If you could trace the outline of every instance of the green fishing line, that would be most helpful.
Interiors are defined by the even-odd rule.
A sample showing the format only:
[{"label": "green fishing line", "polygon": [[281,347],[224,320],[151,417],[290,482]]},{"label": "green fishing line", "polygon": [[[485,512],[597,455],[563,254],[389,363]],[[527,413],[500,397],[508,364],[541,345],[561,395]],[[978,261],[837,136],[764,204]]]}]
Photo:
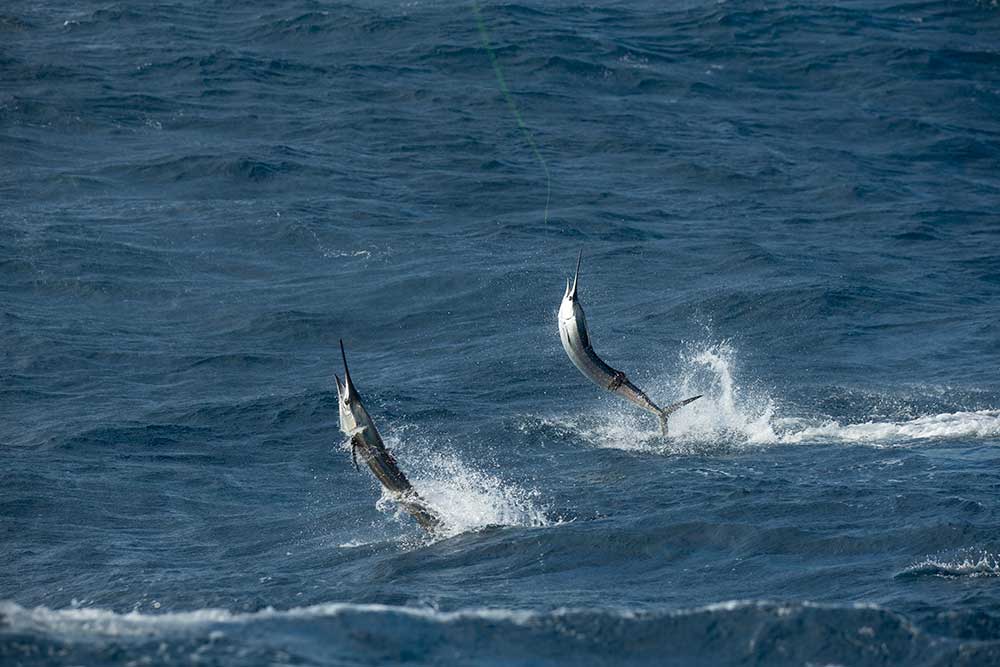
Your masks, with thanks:
[{"label": "green fishing line", "polygon": [[547,163],[539,150],[531,132],[523,120],[516,103],[507,85],[502,68],[491,43],[489,32],[484,20],[477,0],[473,0],[472,4],[481,40],[492,65],[501,92],[516,121],[523,136],[543,169],[546,179],[546,200],[544,212],[544,222],[548,223],[548,216],[551,193],[551,178]]}]

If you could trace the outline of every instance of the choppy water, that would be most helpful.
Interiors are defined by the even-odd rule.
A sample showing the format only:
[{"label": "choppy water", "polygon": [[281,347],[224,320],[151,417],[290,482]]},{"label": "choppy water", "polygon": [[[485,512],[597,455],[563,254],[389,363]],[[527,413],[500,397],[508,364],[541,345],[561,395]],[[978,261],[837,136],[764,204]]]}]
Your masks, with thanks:
[{"label": "choppy water", "polygon": [[[992,2],[657,2],[484,4],[481,14],[507,86],[552,178],[547,222],[545,173],[503,96],[470,3],[12,2],[0,11],[0,601],[0,660],[4,665],[173,663],[354,665],[406,661],[422,664],[1000,664],[1000,219],[1000,15]],[[402,468],[448,522],[447,534],[430,541],[354,466],[337,430],[337,338],[346,339],[355,381]],[[584,247],[581,293],[597,350],[662,403],[703,391],[706,397],[674,415],[670,440],[659,438],[655,420],[591,386],[564,358],[554,320],[565,279]]]}]

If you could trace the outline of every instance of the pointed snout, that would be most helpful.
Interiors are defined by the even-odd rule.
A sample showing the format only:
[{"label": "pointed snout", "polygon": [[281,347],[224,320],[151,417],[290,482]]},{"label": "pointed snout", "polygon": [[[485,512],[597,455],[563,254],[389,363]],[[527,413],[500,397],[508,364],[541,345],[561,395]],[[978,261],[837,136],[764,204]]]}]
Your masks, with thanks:
[{"label": "pointed snout", "polygon": [[356,391],[352,382],[346,358],[343,342],[341,338],[340,343],[345,376],[343,382],[335,374],[335,378],[337,382],[338,394],[341,400],[346,401],[350,400],[354,396],[356,396]]},{"label": "pointed snout", "polygon": [[582,258],[582,248],[579,253],[574,276],[571,284],[567,279],[567,286],[564,298],[571,300],[571,301],[576,299],[580,266]]}]

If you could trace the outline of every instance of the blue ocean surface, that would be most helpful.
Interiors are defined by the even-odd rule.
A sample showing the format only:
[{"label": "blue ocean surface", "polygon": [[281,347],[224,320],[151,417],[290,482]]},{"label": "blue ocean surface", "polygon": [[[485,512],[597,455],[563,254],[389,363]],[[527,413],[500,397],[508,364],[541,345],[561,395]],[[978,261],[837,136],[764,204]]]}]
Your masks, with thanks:
[{"label": "blue ocean surface", "polygon": [[[876,0],[796,3],[766,0],[443,2],[5,0],[0,18],[0,665],[186,665],[1000,665],[1000,11],[995,2]],[[400,466],[446,526],[427,536],[363,467],[357,472],[339,425],[336,387],[342,337],[357,389]],[[555,312],[581,249],[580,292],[596,351],[661,404],[704,393],[672,417],[667,439],[654,417],[587,382],[560,346]]]}]

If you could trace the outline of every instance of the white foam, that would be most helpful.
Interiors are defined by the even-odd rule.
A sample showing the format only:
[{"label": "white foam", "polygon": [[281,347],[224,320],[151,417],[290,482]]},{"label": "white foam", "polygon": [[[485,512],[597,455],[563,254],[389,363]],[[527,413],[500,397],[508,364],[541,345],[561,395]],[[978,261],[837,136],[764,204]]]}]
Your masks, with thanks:
[{"label": "white foam", "polygon": [[[408,429],[404,437],[396,435],[386,438],[386,445],[394,454],[416,490],[443,520],[445,527],[435,537],[448,537],[472,530],[494,525],[534,527],[552,525],[543,507],[539,504],[540,492],[535,489],[526,489],[497,475],[488,473],[468,465],[448,449],[443,449],[439,440],[434,447]],[[382,511],[392,511],[408,521],[406,513],[384,493],[377,505]]]},{"label": "white foam", "polygon": [[730,344],[724,342],[683,356],[679,386],[674,392],[679,398],[702,393],[703,397],[670,416],[670,434],[678,440],[702,440],[721,437],[755,443],[773,442],[777,437],[774,430],[775,408],[774,400],[765,392],[738,385],[734,378],[736,366],[736,352]]},{"label": "white foam", "polygon": [[646,389],[665,403],[701,393],[704,397],[672,414],[669,422],[670,438],[661,438],[655,418],[612,396],[605,397],[604,408],[581,414],[532,417],[521,428],[530,429],[532,421],[576,435],[594,446],[630,450],[676,453],[701,453],[722,447],[730,450],[765,445],[828,442],[869,444],[876,447],[905,445],[908,441],[953,438],[1000,438],[1000,410],[963,411],[922,416],[908,420],[843,423],[829,418],[779,416],[776,402],[768,392],[746,382],[737,382],[736,352],[729,343],[705,346],[682,355],[679,373],[675,379],[652,383]]},{"label": "white foam", "polygon": [[479,619],[522,624],[536,616],[534,612],[498,609],[472,609],[450,612],[443,612],[428,608],[373,604],[329,603],[279,610],[269,607],[253,612],[234,612],[218,608],[207,608],[190,611],[149,614],[134,611],[123,614],[100,608],[51,609],[47,607],[24,608],[12,601],[0,601],[0,619],[4,620],[8,630],[16,632],[30,631],[43,632],[74,638],[99,637],[137,637],[196,632],[209,627],[242,624],[264,620],[288,618],[326,618],[348,613],[392,613],[446,623],[469,619]]},{"label": "white foam", "polygon": [[900,574],[912,576],[922,575],[937,576],[946,578],[961,577],[991,577],[1000,576],[1000,555],[983,551],[971,551],[953,558],[936,556],[927,558],[904,569]]},{"label": "white foam", "polygon": [[366,259],[370,259],[372,255],[371,251],[366,249],[356,250],[334,250],[326,248],[323,248],[322,253],[325,258],[333,258],[360,257]]},{"label": "white foam", "polygon": [[877,605],[860,603],[843,605],[807,602],[785,603],[763,600],[736,600],[719,602],[691,608],[638,610],[615,607],[581,608],[562,607],[550,610],[526,610],[495,608],[470,608],[453,611],[442,611],[427,607],[332,602],[280,610],[269,607],[253,612],[234,612],[219,608],[149,614],[133,611],[124,614],[101,608],[80,608],[52,609],[44,606],[25,608],[10,600],[1,600],[0,605],[0,632],[35,632],[78,641],[105,638],[153,638],[182,635],[206,635],[212,638],[224,636],[219,630],[227,627],[285,619],[322,619],[354,614],[395,615],[444,624],[468,621],[475,621],[522,626],[578,615],[595,615],[624,620],[663,617],[683,617],[704,614],[731,613],[746,609],[756,609],[782,616],[810,609],[851,609],[882,610]]},{"label": "white foam", "polygon": [[680,453],[701,451],[722,445],[728,447],[777,441],[774,429],[774,402],[766,393],[740,388],[734,379],[735,353],[730,345],[724,343],[704,348],[682,357],[680,377],[647,386],[652,396],[663,397],[663,404],[697,394],[704,394],[701,398],[671,415],[669,422],[670,439],[662,439],[657,418],[637,410],[616,397],[607,396],[601,410],[588,414],[550,416],[537,418],[546,426],[573,433],[595,446],[628,450]]},{"label": "white foam", "polygon": [[376,543],[354,539],[340,544],[338,546],[343,549],[352,549],[371,545]]},{"label": "white foam", "polygon": [[892,422],[868,422],[843,425],[835,421],[829,421],[817,426],[808,426],[780,434],[779,441],[786,443],[827,440],[876,444],[892,441],[937,439],[966,437],[971,438],[986,438],[1000,436],[1000,410],[981,410],[977,411],[946,413],[919,417],[911,420]]}]

